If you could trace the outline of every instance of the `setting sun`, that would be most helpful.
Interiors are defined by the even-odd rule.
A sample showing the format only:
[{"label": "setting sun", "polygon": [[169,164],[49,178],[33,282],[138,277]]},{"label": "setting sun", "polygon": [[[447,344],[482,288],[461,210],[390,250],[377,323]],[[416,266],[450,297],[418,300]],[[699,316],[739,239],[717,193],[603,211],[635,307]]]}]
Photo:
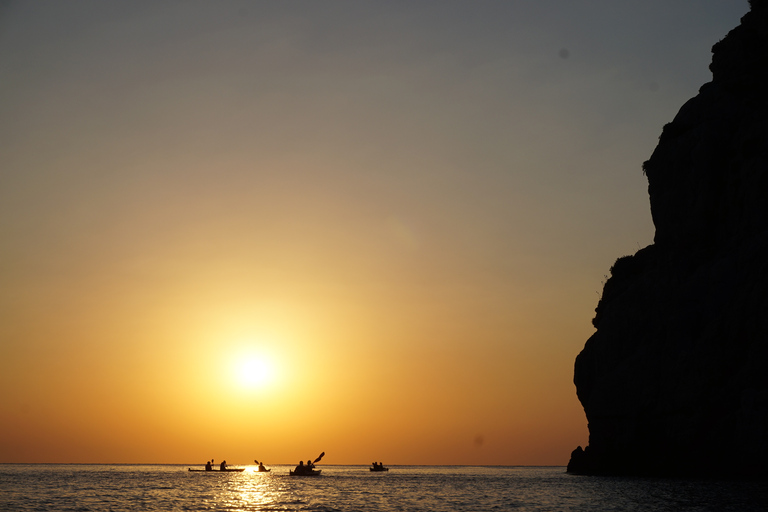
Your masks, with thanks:
[{"label": "setting sun", "polygon": [[237,362],[236,369],[236,375],[237,381],[242,387],[249,388],[262,388],[269,384],[273,379],[275,373],[273,364],[264,357],[254,356],[249,356]]},{"label": "setting sun", "polygon": [[223,368],[228,369],[230,383],[237,391],[261,391],[274,386],[275,381],[279,379],[282,372],[278,370],[280,359],[272,348],[274,344],[273,339],[257,335],[253,337],[247,337],[222,350],[221,354],[227,359],[219,361]]}]

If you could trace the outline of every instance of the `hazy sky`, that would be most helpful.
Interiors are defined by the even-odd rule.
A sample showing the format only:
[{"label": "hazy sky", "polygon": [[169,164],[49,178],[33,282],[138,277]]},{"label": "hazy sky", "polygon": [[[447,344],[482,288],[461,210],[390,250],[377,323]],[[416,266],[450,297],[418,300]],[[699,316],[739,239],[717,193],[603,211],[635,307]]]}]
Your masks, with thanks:
[{"label": "hazy sky", "polygon": [[593,331],[591,321],[605,277],[615,259],[652,243],[653,231],[641,162],[650,157],[662,128],[710,76],[711,48],[748,12],[747,0],[271,1],[72,1],[0,2],[0,387],[0,462],[231,462],[294,463],[325,451],[327,463],[565,465],[572,449],[587,442],[586,420],[572,385],[573,360]]}]

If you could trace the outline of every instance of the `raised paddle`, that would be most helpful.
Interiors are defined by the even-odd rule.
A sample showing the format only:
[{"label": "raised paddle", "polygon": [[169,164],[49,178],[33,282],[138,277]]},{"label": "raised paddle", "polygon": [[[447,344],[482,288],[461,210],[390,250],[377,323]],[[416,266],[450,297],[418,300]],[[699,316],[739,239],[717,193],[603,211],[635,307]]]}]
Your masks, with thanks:
[{"label": "raised paddle", "polygon": [[314,464],[320,461],[325,454],[325,452],[323,452],[313,461],[313,465]]}]

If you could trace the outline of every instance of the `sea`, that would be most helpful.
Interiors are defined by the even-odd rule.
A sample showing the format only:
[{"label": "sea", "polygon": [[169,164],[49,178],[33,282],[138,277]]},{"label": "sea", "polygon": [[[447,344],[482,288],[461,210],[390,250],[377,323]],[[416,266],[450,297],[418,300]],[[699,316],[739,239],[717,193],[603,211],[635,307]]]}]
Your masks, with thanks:
[{"label": "sea", "polygon": [[342,511],[390,512],[395,511],[476,512],[499,511],[763,511],[768,510],[768,487],[765,482],[673,479],[598,477],[568,474],[563,467],[431,466],[389,466],[389,472],[370,472],[367,466],[319,466],[323,473],[317,477],[292,477],[288,473],[292,466],[272,466],[270,473],[259,473],[254,466],[246,466],[243,473],[190,472],[187,465],[0,464],[0,511]]}]

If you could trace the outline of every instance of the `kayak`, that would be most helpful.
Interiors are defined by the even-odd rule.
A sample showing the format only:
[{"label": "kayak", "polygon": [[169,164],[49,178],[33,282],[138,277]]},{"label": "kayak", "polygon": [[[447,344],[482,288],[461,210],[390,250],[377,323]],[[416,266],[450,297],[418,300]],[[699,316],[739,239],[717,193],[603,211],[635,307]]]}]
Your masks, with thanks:
[{"label": "kayak", "polygon": [[368,469],[372,472],[378,472],[389,471],[389,468],[383,467],[379,467],[373,468],[375,467],[371,467]]},{"label": "kayak", "polygon": [[259,472],[269,472],[272,470],[270,469],[272,468],[268,469],[263,465],[263,462],[259,462],[258,460],[254,460],[254,464],[255,463],[257,468],[256,471]]},{"label": "kayak", "polygon": [[204,472],[208,473],[219,472],[241,472],[245,471],[245,468],[227,468],[223,470],[219,469],[212,470],[198,469],[188,468],[188,471],[193,472]]},{"label": "kayak", "polygon": [[292,476],[318,476],[321,474],[321,470],[312,470],[309,472],[304,471],[300,472],[294,472],[293,470],[289,470],[289,475]]}]

